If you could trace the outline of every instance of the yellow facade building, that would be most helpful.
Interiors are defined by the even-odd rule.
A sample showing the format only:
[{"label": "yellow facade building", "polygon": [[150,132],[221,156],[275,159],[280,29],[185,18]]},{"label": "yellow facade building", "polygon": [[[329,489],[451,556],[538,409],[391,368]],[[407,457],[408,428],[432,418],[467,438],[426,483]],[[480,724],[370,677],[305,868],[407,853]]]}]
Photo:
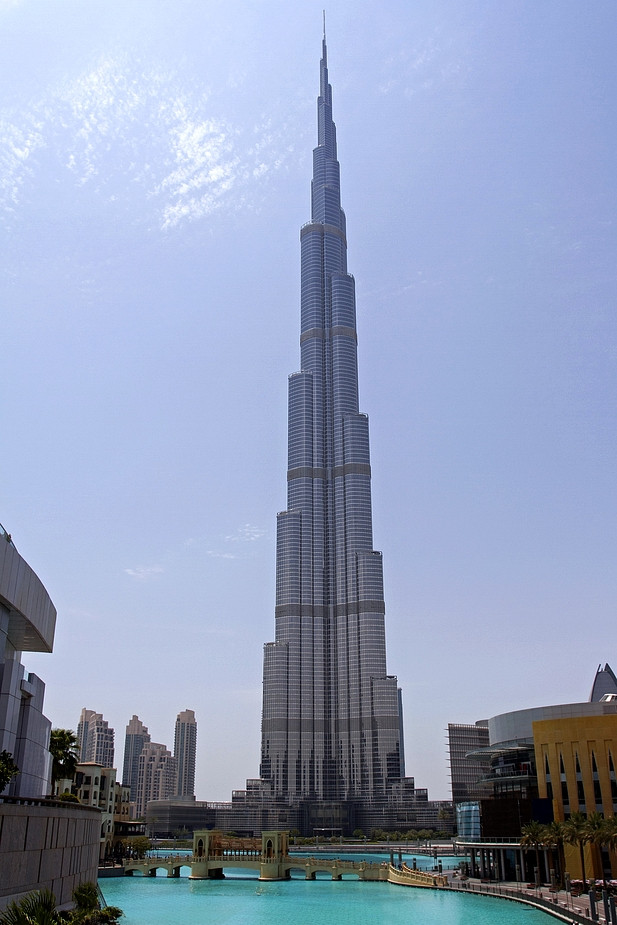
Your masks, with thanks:
[{"label": "yellow facade building", "polygon": [[[539,797],[551,799],[555,821],[564,821],[577,811],[587,816],[597,812],[605,818],[617,815],[617,714],[557,717],[533,721],[533,734]],[[606,876],[617,876],[617,854],[599,846],[587,844],[585,861],[587,876],[600,879]],[[579,879],[582,875],[578,848],[566,845],[566,864],[571,877]]]}]

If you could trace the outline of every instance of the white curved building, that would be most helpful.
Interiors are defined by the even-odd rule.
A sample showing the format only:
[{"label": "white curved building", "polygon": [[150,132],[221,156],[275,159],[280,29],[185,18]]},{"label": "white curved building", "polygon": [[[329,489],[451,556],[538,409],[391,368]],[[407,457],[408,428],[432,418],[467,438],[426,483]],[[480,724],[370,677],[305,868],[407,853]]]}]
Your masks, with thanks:
[{"label": "white curved building", "polygon": [[7,750],[21,771],[3,792],[7,796],[39,797],[48,793],[51,761],[48,747],[51,724],[43,714],[44,683],[37,675],[27,672],[21,661],[22,652],[52,652],[56,620],[56,610],[42,582],[17,551],[9,534],[0,526],[0,751]]}]

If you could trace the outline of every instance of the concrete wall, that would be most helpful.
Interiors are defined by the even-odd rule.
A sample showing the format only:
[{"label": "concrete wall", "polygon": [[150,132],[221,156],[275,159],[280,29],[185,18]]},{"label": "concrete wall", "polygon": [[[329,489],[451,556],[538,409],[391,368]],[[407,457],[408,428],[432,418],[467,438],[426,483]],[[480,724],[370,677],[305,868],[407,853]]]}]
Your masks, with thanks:
[{"label": "concrete wall", "polygon": [[59,907],[70,903],[73,889],[82,882],[96,882],[98,863],[101,815],[98,809],[49,801],[0,798],[0,908],[34,890],[48,888],[54,892]]}]

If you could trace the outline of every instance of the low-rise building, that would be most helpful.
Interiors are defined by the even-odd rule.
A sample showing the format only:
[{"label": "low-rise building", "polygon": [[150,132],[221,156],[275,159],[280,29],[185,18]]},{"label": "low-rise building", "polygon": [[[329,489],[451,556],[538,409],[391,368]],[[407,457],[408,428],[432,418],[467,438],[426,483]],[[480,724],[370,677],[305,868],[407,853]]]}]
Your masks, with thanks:
[{"label": "low-rise building", "polygon": [[[523,826],[533,820],[543,823],[567,821],[573,813],[611,818],[617,814],[617,693],[605,693],[600,698],[581,703],[559,704],[508,712],[488,720],[489,746],[469,752],[469,761],[476,761],[479,755],[489,760],[489,767],[482,782],[490,788],[490,797],[477,801],[481,838],[468,835],[470,829],[461,834],[458,845],[469,853],[473,868],[485,875],[499,871],[508,879],[525,875],[525,857],[513,845],[520,839]],[[617,853],[601,845],[586,845],[586,875],[598,879],[617,877]],[[572,878],[581,878],[582,872],[578,847],[565,846],[567,871]],[[613,674],[608,665],[598,671],[591,694],[612,683]],[[547,848],[542,863],[541,878],[547,881],[549,874]],[[471,804],[466,805],[467,816],[471,821],[473,814]],[[492,839],[494,844],[489,848],[481,841]]]}]

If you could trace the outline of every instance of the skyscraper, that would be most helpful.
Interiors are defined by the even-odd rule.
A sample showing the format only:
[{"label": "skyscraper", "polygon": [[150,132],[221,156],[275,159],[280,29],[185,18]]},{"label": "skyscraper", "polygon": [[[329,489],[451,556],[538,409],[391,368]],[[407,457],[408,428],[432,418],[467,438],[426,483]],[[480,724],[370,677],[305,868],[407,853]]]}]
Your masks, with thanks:
[{"label": "skyscraper", "polygon": [[177,783],[175,792],[177,796],[194,796],[195,784],[197,726],[194,711],[186,710],[178,714],[175,726],[174,743],[174,757],[177,763]]},{"label": "skyscraper", "polygon": [[147,728],[135,714],[126,726],[122,782],[124,786],[128,786],[130,790],[130,801],[135,802],[137,798],[137,786],[139,763],[139,757],[145,744],[150,742],[150,736]]},{"label": "skyscraper", "polygon": [[109,727],[108,722],[104,720],[102,714],[83,708],[80,717],[77,729],[77,737],[80,749],[80,762],[93,762],[107,768],[112,768],[114,764],[114,729]]},{"label": "skyscraper", "polygon": [[347,271],[345,216],[340,203],[339,167],[324,33],[318,104],[318,146],[314,149],[310,221],[301,228],[301,370],[289,377],[287,507],[277,518],[275,641],[264,646],[261,776],[276,799],[313,804],[351,801],[363,806],[385,797],[404,776],[399,700],[396,677],[387,675],[381,553],[373,550],[368,417],[359,411],[354,278]]},{"label": "skyscraper", "polygon": [[138,770],[136,808],[137,817],[145,817],[148,802],[152,800],[165,800],[173,796],[177,777],[177,762],[164,744],[149,742],[144,745],[138,760]]}]

